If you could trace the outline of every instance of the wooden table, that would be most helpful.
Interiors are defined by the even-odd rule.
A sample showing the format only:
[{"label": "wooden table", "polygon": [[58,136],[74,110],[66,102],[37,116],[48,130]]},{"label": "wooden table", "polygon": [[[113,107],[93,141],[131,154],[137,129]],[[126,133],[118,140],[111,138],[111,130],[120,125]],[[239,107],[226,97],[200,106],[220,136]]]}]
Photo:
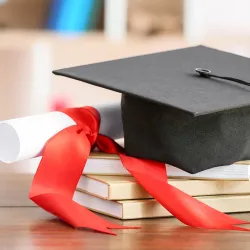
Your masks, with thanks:
[{"label": "wooden table", "polygon": [[[138,250],[145,249],[151,250],[152,249],[179,249],[206,250],[210,249],[231,250],[238,250],[250,249],[250,233],[246,232],[218,231],[210,230],[196,229],[184,226],[175,219],[171,218],[151,219],[128,221],[121,221],[108,218],[107,219],[126,225],[141,225],[142,229],[120,230],[115,230],[118,236],[112,236],[87,230],[78,230],[70,227],[44,211],[37,207],[21,208],[2,208],[0,210],[0,249],[36,250],[41,249],[45,250],[52,249],[69,250],[114,249],[112,250],[129,249],[134,249]],[[233,216],[250,221],[250,214],[236,214]]]}]

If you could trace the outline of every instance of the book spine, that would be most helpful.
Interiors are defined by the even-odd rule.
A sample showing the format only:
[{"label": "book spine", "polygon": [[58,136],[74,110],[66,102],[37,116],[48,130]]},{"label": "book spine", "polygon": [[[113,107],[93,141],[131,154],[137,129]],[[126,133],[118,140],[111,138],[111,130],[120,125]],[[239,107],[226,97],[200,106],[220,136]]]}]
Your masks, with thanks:
[{"label": "book spine", "polygon": [[83,32],[88,30],[91,22],[91,15],[95,4],[95,0],[54,0],[52,3],[48,23],[48,27],[53,30],[64,32],[79,32],[79,31]]}]

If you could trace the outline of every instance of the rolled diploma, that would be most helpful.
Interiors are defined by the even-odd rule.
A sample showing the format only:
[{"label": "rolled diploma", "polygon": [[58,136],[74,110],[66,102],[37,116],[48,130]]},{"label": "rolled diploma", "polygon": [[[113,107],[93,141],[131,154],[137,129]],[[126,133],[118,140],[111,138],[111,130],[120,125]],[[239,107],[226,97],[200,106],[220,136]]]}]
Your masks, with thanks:
[{"label": "rolled diploma", "polygon": [[[44,147],[47,141],[57,133],[66,128],[76,124],[66,113],[58,112],[52,112],[8,120],[0,122],[0,161],[7,163],[11,163],[29,159],[41,156]],[[104,105],[94,107],[99,111],[101,118],[100,130],[99,132],[114,139],[118,139],[123,137],[123,131],[120,106],[119,102],[114,104]]]}]

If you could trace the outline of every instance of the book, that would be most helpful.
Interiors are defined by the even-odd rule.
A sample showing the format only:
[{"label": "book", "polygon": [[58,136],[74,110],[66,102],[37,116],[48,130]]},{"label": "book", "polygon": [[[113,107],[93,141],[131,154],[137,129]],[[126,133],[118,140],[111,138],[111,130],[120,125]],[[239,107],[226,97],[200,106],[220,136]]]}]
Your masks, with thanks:
[{"label": "book", "polygon": [[[88,193],[94,196],[109,200],[120,200],[143,199],[147,199],[152,198],[150,194],[131,176],[109,176],[87,175],[83,175],[80,179],[77,186],[77,190]],[[225,194],[250,194],[250,181],[238,181],[224,180],[220,181],[216,180],[196,180],[174,179],[170,179],[169,183],[179,189],[192,196],[222,195]]]},{"label": "book", "polygon": [[[73,197],[73,200],[78,203],[93,211],[110,216],[116,218],[125,220],[126,219],[138,219],[147,218],[168,217],[172,217],[172,214],[170,213],[154,199],[138,200],[129,200],[115,201],[105,200],[80,191],[76,191]],[[221,196],[206,196],[196,197],[197,199],[210,206],[225,213],[248,212],[250,211],[250,195],[223,195]]]},{"label": "book", "polygon": [[53,30],[65,32],[84,32],[89,30],[95,28],[97,20],[101,10],[100,0],[54,0],[51,4],[49,11],[48,20],[48,25],[47,23],[48,28]]},{"label": "book", "polygon": [[[224,179],[233,180],[249,180],[250,170],[250,161],[242,161],[226,166],[220,166],[216,167],[194,174],[190,174],[180,169],[170,165],[166,164],[166,168],[168,177],[178,178],[195,179],[211,179],[226,180]],[[95,175],[118,175],[129,176],[131,175],[123,166],[118,156],[113,154],[108,154],[101,152],[91,152],[90,156],[86,163],[85,168],[83,172],[84,174]]]}]

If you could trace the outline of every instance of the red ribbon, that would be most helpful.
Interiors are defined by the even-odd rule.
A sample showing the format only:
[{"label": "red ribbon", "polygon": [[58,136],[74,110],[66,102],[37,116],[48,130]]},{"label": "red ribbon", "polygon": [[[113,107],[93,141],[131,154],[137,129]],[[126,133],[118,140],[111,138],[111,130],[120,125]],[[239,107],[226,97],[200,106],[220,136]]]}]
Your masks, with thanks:
[{"label": "red ribbon", "polygon": [[103,219],[93,213],[84,207],[76,203],[72,199],[92,147],[97,146],[101,151],[112,154],[118,154],[124,166],[149,194],[153,197],[175,217],[185,224],[190,226],[211,229],[238,230],[249,231],[249,229],[238,227],[237,224],[247,224],[248,222],[231,217],[214,209],[181,191],[168,183],[166,169],[164,163],[148,160],[134,158],[125,155],[122,147],[111,139],[103,135],[98,134],[100,122],[100,117],[97,111],[91,107],[84,107],[82,108],[71,108],[62,111],[75,121],[77,125],[71,126],[61,131],[54,136],[46,143],[41,161],[34,177],[29,195],[29,198],[39,206],[48,212],[58,217],[75,228],[89,228],[101,232],[116,235],[110,229],[135,228],[139,227],[127,227],[114,224]]}]

